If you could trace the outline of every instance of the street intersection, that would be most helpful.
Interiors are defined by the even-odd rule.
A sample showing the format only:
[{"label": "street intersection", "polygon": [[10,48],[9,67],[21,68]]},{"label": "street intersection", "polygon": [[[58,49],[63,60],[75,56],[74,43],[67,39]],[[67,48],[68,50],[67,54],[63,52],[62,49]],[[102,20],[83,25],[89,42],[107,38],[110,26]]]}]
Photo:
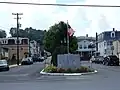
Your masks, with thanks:
[{"label": "street intersection", "polygon": [[[107,66],[96,64],[92,64],[92,67],[99,71],[97,72],[99,73],[89,75],[75,76],[53,76],[41,75],[40,72],[44,67],[44,62],[42,63],[34,63],[33,65],[23,66],[15,67],[10,69],[10,71],[6,72],[0,72],[0,90],[120,90],[119,88],[120,78],[120,66]],[[84,62],[81,64],[86,65],[90,65],[89,62]]]}]

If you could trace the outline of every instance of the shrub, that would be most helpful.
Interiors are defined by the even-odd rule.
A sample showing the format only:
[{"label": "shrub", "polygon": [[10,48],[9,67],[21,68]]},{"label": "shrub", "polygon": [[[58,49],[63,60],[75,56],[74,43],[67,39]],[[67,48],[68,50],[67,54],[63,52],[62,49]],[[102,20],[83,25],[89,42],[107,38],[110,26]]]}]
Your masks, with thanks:
[{"label": "shrub", "polygon": [[57,68],[52,68],[51,71],[51,73],[56,73],[57,72]]},{"label": "shrub", "polygon": [[66,73],[72,73],[73,70],[70,68],[69,67],[66,71]]},{"label": "shrub", "polygon": [[74,71],[74,72],[79,73],[80,72],[80,68],[76,68]]},{"label": "shrub", "polygon": [[89,72],[93,72],[94,70],[84,66],[82,66],[79,68],[74,69],[68,68],[69,69],[59,68],[55,67],[55,66],[50,65],[44,69],[45,72],[52,73],[80,73]]},{"label": "shrub", "polygon": [[90,72],[95,70],[91,70],[89,67],[83,66],[80,67],[80,72]]},{"label": "shrub", "polygon": [[80,72],[87,72],[87,70],[88,68],[84,66],[81,66],[80,68]]},{"label": "shrub", "polygon": [[66,70],[63,68],[58,68],[57,71],[59,73],[64,73]]},{"label": "shrub", "polygon": [[56,72],[57,70],[58,69],[54,66],[51,65],[47,67],[43,70],[46,72]]}]

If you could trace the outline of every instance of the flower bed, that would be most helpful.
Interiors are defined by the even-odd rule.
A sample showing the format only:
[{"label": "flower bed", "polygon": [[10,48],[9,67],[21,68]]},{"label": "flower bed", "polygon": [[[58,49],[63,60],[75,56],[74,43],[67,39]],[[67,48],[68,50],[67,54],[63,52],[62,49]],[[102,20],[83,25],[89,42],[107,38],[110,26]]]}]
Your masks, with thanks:
[{"label": "flower bed", "polygon": [[71,68],[66,69],[62,68],[58,68],[54,66],[50,65],[51,66],[47,66],[44,70],[44,72],[51,73],[83,73],[90,72],[94,72],[94,70],[89,68],[89,67],[84,66],[80,66],[80,68],[71,69]]}]

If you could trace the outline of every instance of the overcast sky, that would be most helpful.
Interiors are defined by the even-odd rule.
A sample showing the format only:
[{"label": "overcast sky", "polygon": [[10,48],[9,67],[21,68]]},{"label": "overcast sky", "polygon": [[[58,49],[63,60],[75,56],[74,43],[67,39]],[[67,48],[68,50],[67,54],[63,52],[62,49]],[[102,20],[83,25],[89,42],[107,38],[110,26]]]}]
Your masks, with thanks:
[{"label": "overcast sky", "polygon": [[[0,29],[6,30],[6,31],[9,37],[9,29],[12,27],[16,27],[16,20],[12,18],[14,18],[16,17],[11,14],[14,13],[23,13],[23,15],[21,17],[20,24],[21,22],[22,26],[21,28],[32,27],[38,29],[48,30],[50,26],[54,24],[54,23],[58,23],[60,21],[65,21],[65,23],[68,19],[69,23],[75,31],[75,35],[78,36],[83,36],[87,34],[90,36],[95,36],[96,31],[97,32],[99,33],[106,30],[112,30],[113,26],[114,27],[118,30],[120,29],[120,8],[97,8],[79,7],[63,7],[47,6],[43,6],[17,5],[0,4]],[[55,4],[57,3],[74,4],[90,4],[109,5],[119,5],[120,1],[120,0],[0,0],[1,1],[10,1],[21,2],[46,3],[51,3]]]}]

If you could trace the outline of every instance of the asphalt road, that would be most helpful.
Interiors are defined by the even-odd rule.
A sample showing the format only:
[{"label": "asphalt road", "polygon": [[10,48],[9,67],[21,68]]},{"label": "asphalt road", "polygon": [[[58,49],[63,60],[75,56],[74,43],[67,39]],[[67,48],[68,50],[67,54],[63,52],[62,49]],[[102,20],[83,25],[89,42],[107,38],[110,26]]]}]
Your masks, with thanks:
[{"label": "asphalt road", "polygon": [[[120,90],[120,66],[106,66],[94,64],[93,63],[92,67],[98,70],[98,73],[96,74],[80,76],[45,76],[41,75],[38,73],[40,69],[42,69],[44,67],[43,63],[36,63],[36,64],[29,66],[24,66],[13,68],[8,72],[0,72],[0,90]],[[85,62],[82,64],[87,65],[91,65]],[[16,80],[11,80],[14,79]],[[19,78],[21,79],[18,79]]]},{"label": "asphalt road", "polygon": [[39,71],[40,73],[40,69],[41,71],[44,67],[44,63],[35,63],[31,65],[24,65],[11,68],[10,69],[9,71],[0,72],[0,82],[11,82],[20,81],[23,80],[21,81],[25,80],[23,81],[27,80],[31,80],[35,78],[40,76]]}]

